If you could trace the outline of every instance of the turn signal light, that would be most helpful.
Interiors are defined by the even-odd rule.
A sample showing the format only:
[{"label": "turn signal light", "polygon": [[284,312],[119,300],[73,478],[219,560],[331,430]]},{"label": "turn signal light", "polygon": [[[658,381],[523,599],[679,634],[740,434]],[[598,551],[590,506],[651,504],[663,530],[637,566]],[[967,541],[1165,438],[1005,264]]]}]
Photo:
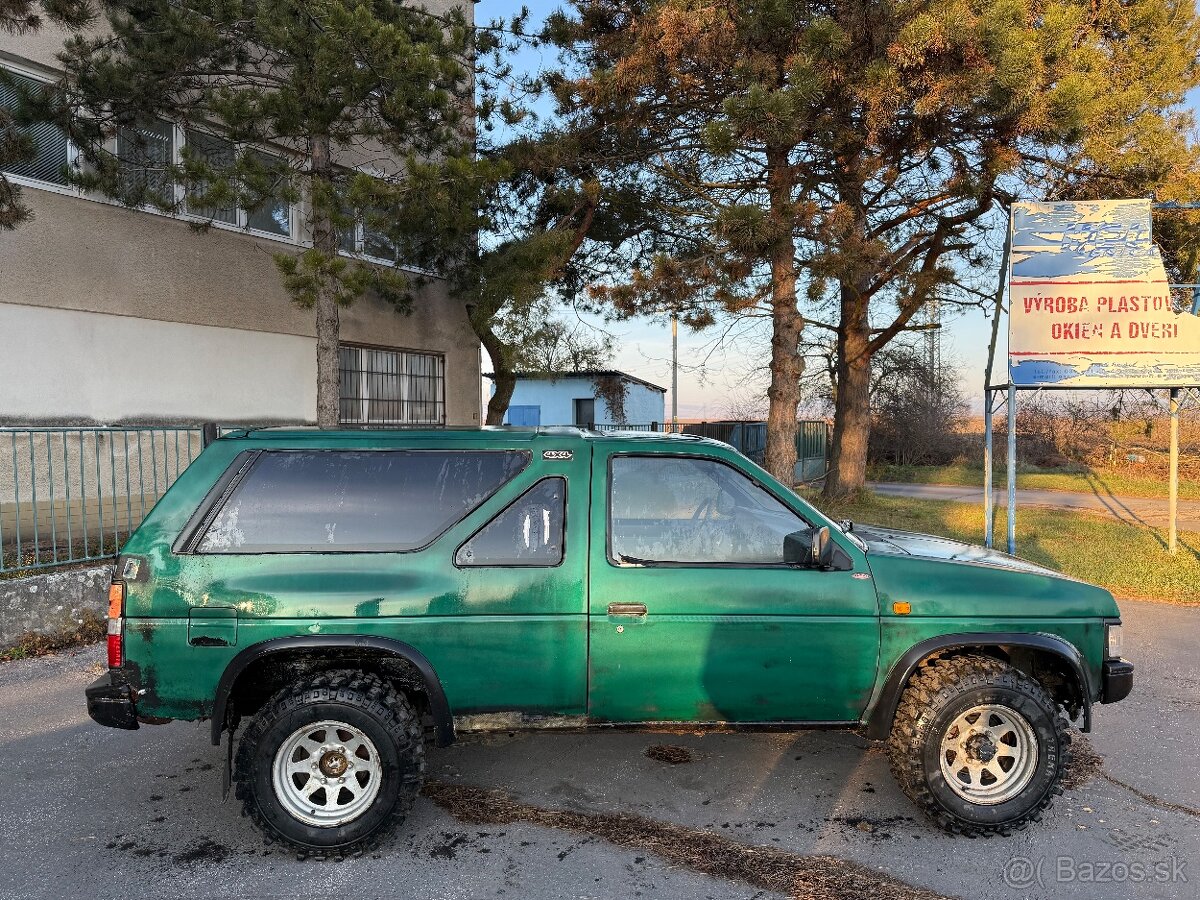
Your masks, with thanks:
[{"label": "turn signal light", "polygon": [[897,615],[909,615],[911,612],[911,606],[910,602],[902,601],[897,601],[892,604],[893,613]]},{"label": "turn signal light", "polygon": [[108,601],[108,611],[107,616],[109,620],[116,619],[120,619],[123,615],[123,607],[125,595],[125,588],[123,583],[114,583],[109,586]]},{"label": "turn signal light", "polygon": [[109,596],[107,630],[107,659],[109,668],[120,668],[123,664],[123,608],[125,596],[124,583],[112,583],[109,589]]}]

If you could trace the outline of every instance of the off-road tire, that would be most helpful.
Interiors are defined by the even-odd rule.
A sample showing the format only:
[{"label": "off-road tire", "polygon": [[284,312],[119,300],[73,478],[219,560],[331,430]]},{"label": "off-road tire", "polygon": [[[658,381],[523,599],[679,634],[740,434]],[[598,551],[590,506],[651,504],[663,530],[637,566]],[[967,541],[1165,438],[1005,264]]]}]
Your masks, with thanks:
[{"label": "off-road tire", "polygon": [[[336,859],[358,855],[376,846],[404,821],[421,786],[426,766],[421,717],[411,701],[382,679],[356,670],[328,671],[280,690],[260,709],[241,738],[234,767],[235,794],[242,803],[242,811],[263,834],[268,843],[282,842],[304,857]],[[379,791],[371,805],[349,823],[333,826],[313,826],[292,816],[278,798],[272,783],[274,757],[282,744],[298,727],[326,720],[346,721],[367,734],[379,753],[382,775]]]},{"label": "off-road tire", "polygon": [[[979,654],[932,658],[912,676],[902,695],[887,744],[891,771],[904,793],[946,831],[969,837],[1012,834],[1041,819],[1055,796],[1062,793],[1061,781],[1070,763],[1071,747],[1068,718],[1038,682],[1001,660]],[[993,805],[979,805],[961,797],[946,782],[941,766],[942,738],[960,714],[982,704],[996,704],[1020,713],[1032,728],[1038,750],[1036,767],[1026,787],[1009,800]]]}]

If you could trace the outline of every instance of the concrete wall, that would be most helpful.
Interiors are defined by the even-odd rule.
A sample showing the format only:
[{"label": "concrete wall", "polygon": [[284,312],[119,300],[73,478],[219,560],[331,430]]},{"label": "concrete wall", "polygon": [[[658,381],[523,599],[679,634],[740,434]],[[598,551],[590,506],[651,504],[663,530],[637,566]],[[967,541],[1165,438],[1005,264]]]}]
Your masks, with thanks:
[{"label": "concrete wall", "polygon": [[[0,411],[11,420],[91,422],[153,422],[216,421],[227,423],[313,420],[316,405],[315,340],[309,337],[150,320],[100,313],[0,304],[0,335],[20,336],[0,356]],[[52,354],[53,369],[46,368],[48,354]]]},{"label": "concrete wall", "polygon": [[105,618],[107,610],[107,591],[110,579],[111,565],[44,574],[20,579],[0,580],[0,648],[11,646],[22,636],[30,633],[48,635],[75,630],[90,617]]},{"label": "concrete wall", "polygon": [[[565,376],[554,380],[539,378],[523,378],[518,380],[510,406],[533,405],[541,407],[541,425],[574,425],[574,399],[579,398],[595,398],[596,424],[616,424],[605,401],[597,396],[593,378]],[[635,382],[626,382],[627,388],[625,403],[625,424],[643,425],[655,422],[662,423],[664,412],[664,393]]]},{"label": "concrete wall", "polygon": [[[315,321],[313,311],[298,308],[285,293],[271,254],[300,251],[297,246],[222,230],[196,234],[184,221],[28,187],[23,193],[35,219],[5,236],[0,259],[0,421],[197,421],[210,417],[230,422],[311,421],[315,418]],[[440,281],[425,286],[408,316],[375,297],[365,297],[341,313],[343,341],[444,353],[448,424],[479,424],[479,346],[460,303],[452,301]]]}]

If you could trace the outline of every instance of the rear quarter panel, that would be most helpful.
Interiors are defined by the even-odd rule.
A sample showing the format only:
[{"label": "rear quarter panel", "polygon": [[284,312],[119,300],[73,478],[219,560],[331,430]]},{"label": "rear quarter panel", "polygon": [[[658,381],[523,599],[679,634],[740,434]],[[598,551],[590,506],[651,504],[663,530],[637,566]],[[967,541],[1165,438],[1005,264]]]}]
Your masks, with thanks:
[{"label": "rear quarter panel", "polygon": [[[188,720],[210,715],[218,681],[235,654],[272,638],[318,634],[379,635],[403,641],[422,651],[437,672],[454,714],[514,709],[537,714],[581,715],[586,709],[586,529],[588,453],[578,452],[569,460],[542,460],[539,443],[524,471],[423,550],[406,553],[327,553],[174,555],[171,546],[212,485],[243,449],[286,449],[268,442],[227,440],[215,443],[182,475],[123,551],[149,561],[147,576],[127,586],[126,658],[134,678],[145,690],[138,709],[148,715]],[[455,549],[540,478],[556,475],[568,477],[568,506],[564,563],[556,568],[456,568]],[[196,646],[188,641],[189,619],[213,609],[236,611],[236,637],[233,646]],[[484,444],[449,434],[435,449],[471,448],[504,449],[512,446],[496,439]],[[350,449],[368,449],[373,443],[365,438]],[[407,449],[393,441],[378,448]]]}]

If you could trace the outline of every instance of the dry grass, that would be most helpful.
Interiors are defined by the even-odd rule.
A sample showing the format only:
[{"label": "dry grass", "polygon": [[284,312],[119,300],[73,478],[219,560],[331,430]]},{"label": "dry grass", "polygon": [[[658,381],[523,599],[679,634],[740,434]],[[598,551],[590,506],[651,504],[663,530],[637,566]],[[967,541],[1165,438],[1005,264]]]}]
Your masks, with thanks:
[{"label": "dry grass", "polygon": [[425,796],[463,822],[480,825],[506,825],[520,822],[597,837],[617,846],[652,852],[671,865],[685,867],[699,873],[790,896],[799,900],[935,900],[943,896],[905,883],[890,876],[835,857],[796,854],[773,848],[749,846],[710,832],[630,814],[583,812],[549,809],[522,803],[501,792],[465,785],[431,782],[424,787]]},{"label": "dry grass", "polygon": [[92,644],[104,639],[106,632],[106,624],[105,620],[91,613],[77,628],[47,635],[43,634],[28,633],[18,638],[16,642],[0,651],[0,662],[44,656],[67,649]]},{"label": "dry grass", "polygon": [[[1165,534],[1149,527],[1127,524],[1076,511],[1032,508],[1017,510],[1017,555],[1082,580],[1106,587],[1120,598],[1143,599],[1184,604],[1200,604],[1200,532],[1181,532],[1179,553],[1173,558],[1166,551]],[[983,543],[983,521],[981,505],[880,496],[865,492],[853,501],[828,504],[813,491],[801,491],[802,495],[833,518],[944,536],[977,544]],[[1002,545],[1004,537],[1004,510],[997,509],[994,531]]]}]

